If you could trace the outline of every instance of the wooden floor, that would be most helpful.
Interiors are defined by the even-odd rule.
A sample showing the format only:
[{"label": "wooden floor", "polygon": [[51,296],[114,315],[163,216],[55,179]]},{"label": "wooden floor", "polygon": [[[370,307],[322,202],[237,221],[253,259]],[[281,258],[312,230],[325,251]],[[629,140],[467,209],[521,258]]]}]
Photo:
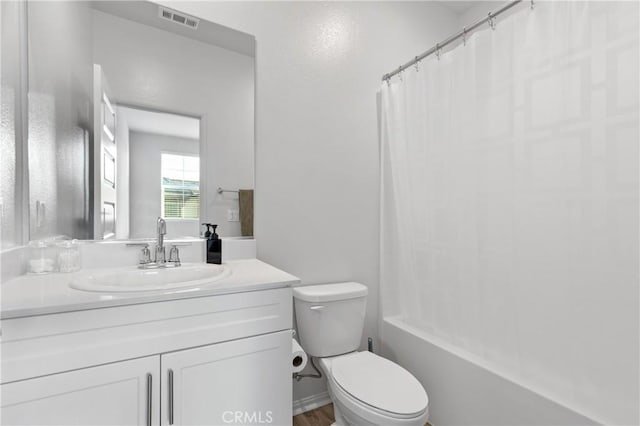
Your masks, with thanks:
[{"label": "wooden floor", "polygon": [[[293,417],[293,426],[330,426],[334,421],[334,413],[332,403]],[[427,422],[425,426],[431,426]]]},{"label": "wooden floor", "polygon": [[293,417],[293,426],[330,426],[334,422],[334,418],[333,405],[329,404],[318,408],[298,415]]}]

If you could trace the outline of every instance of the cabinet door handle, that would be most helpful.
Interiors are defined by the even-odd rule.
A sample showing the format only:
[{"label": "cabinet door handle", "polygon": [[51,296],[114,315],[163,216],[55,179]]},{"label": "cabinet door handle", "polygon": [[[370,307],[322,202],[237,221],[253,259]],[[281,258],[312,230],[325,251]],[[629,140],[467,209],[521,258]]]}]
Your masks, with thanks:
[{"label": "cabinet door handle", "polygon": [[152,426],[152,376],[149,372],[147,375],[147,408],[146,406],[147,412],[146,411],[147,416],[147,426]]},{"label": "cabinet door handle", "polygon": [[169,421],[169,425],[173,425],[174,421],[174,406],[173,383],[173,370],[169,368],[168,373],[168,409]]}]

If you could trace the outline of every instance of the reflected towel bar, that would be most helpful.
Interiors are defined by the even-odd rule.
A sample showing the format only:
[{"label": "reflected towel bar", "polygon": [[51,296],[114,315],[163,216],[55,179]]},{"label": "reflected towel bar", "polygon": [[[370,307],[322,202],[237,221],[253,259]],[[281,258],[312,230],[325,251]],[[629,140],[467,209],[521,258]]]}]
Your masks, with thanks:
[{"label": "reflected towel bar", "polygon": [[225,192],[239,193],[239,191],[237,190],[229,190],[223,189],[220,187],[217,188],[217,193],[219,194],[223,194]]}]

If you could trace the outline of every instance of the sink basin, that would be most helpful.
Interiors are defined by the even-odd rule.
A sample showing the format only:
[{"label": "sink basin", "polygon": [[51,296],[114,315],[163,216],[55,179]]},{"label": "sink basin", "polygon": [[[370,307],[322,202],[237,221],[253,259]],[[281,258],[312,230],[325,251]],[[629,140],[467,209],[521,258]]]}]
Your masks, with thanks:
[{"label": "sink basin", "polygon": [[126,292],[172,290],[184,288],[205,286],[229,276],[231,272],[229,268],[223,265],[209,264],[187,264],[174,268],[146,269],[140,269],[136,267],[124,267],[82,272],[68,284],[72,288],[85,291],[102,292]]}]

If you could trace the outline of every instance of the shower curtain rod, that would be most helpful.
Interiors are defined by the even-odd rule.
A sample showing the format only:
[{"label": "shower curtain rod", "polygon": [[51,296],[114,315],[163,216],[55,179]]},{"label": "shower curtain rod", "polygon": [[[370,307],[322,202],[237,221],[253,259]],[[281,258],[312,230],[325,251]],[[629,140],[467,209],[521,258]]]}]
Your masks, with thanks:
[{"label": "shower curtain rod", "polygon": [[[523,1],[524,0],[513,0],[494,12],[489,12],[487,17],[474,23],[470,27],[465,27],[460,31],[450,36],[423,53],[417,56],[412,60],[399,67],[393,71],[383,75],[382,77],[382,81],[389,81],[391,77],[396,75],[408,68],[416,64],[425,58],[435,53],[438,55],[442,48],[448,45],[454,41],[462,37],[466,37],[467,34],[485,23],[489,23],[493,29],[495,26],[495,17]],[[534,0],[530,0],[532,10],[534,6]]]}]

